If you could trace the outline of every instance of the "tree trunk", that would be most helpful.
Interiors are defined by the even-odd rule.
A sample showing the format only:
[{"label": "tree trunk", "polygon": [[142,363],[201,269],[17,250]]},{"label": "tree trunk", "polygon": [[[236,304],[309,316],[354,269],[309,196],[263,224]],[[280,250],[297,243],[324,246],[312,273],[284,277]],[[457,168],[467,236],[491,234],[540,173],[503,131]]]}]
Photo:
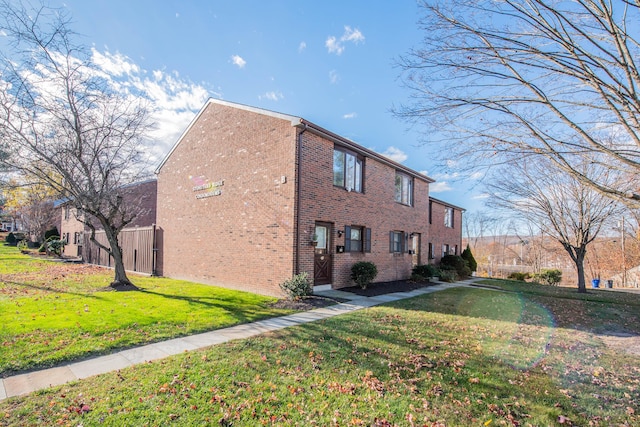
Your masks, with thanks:
[{"label": "tree trunk", "polygon": [[105,234],[110,246],[111,252],[114,262],[114,267],[115,275],[114,280],[109,286],[119,291],[138,290],[138,289],[128,278],[125,270],[121,247],[119,246],[117,231],[108,225],[104,226]]},{"label": "tree trunk", "polygon": [[578,279],[578,293],[585,293],[587,292],[585,280],[584,263],[585,256],[586,254],[586,250],[577,250],[576,255],[574,261],[576,266]]}]

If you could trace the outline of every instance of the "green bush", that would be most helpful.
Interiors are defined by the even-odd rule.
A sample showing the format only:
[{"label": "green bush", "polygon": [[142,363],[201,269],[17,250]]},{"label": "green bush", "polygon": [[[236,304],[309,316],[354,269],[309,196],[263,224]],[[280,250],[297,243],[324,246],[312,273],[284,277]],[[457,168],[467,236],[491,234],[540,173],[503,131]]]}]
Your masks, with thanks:
[{"label": "green bush", "polygon": [[471,275],[471,270],[468,265],[466,260],[464,260],[461,256],[453,255],[445,255],[441,260],[440,265],[440,269],[454,270],[460,278],[464,278]]},{"label": "green bush", "polygon": [[366,289],[369,284],[374,280],[378,273],[376,265],[374,263],[365,261],[361,261],[354,264],[351,269],[351,279],[358,285],[363,289]]},{"label": "green bush", "polygon": [[555,269],[548,269],[546,270],[541,270],[540,272],[533,275],[533,280],[539,283],[554,286],[558,285],[562,279],[562,271]]},{"label": "green bush", "polygon": [[525,281],[525,280],[530,278],[532,276],[528,273],[520,272],[513,272],[508,275],[507,279],[515,280],[520,281]]},{"label": "green bush", "polygon": [[477,271],[477,263],[473,255],[469,246],[468,244],[467,246],[463,251],[460,256],[466,261],[468,266],[472,272]]},{"label": "green bush", "polygon": [[426,278],[437,276],[439,276],[439,272],[438,268],[433,265],[427,264],[422,265],[418,265],[412,268],[412,276],[415,275],[420,276]]},{"label": "green bush", "polygon": [[48,239],[44,243],[46,251],[55,255],[60,256],[67,242],[63,239],[60,239],[59,236],[53,236]]},{"label": "green bush", "polygon": [[305,296],[309,295],[311,291],[311,285],[309,281],[308,275],[305,271],[301,273],[293,276],[291,279],[287,280],[279,285],[282,290],[287,296],[290,299],[298,299]]},{"label": "green bush", "polygon": [[44,235],[44,239],[45,241],[52,237],[60,238],[60,235],[56,226],[46,231]]},{"label": "green bush", "polygon": [[441,269],[440,274],[439,276],[441,281],[447,282],[451,283],[457,281],[458,277],[458,276],[455,270],[451,269]]},{"label": "green bush", "polygon": [[22,252],[27,252],[27,251],[29,247],[28,243],[25,238],[25,240],[20,240],[17,244],[17,248]]},{"label": "green bush", "polygon": [[5,240],[6,244],[11,246],[15,246],[17,244],[17,240],[16,237],[13,232],[10,232],[7,236]]}]

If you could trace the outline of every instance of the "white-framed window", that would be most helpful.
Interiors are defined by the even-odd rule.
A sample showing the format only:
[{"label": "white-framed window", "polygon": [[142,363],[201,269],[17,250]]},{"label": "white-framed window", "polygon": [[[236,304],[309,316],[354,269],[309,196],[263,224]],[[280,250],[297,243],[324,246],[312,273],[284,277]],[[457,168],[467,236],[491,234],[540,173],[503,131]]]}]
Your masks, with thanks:
[{"label": "white-framed window", "polygon": [[454,227],[454,209],[450,207],[446,207],[445,209],[444,222],[445,227],[452,228]]},{"label": "white-framed window", "polygon": [[409,206],[413,206],[413,178],[405,174],[396,171],[395,180],[395,201]]},{"label": "white-framed window", "polygon": [[341,148],[335,147],[333,157],[333,182],[334,186],[345,188],[347,191],[363,192],[363,172],[364,158],[358,154],[345,150]]}]

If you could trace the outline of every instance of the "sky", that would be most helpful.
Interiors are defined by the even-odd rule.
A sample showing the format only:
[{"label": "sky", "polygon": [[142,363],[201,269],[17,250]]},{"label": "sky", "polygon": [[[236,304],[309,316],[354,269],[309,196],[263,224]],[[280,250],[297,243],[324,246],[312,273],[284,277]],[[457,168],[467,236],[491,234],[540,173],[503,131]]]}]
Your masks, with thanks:
[{"label": "sky", "polygon": [[419,47],[422,36],[417,24],[420,10],[415,0],[372,1],[263,1],[235,0],[231,1],[111,0],[50,0],[49,6],[65,8],[72,18],[71,28],[81,35],[79,41],[92,48],[94,59],[111,72],[131,81],[150,95],[157,107],[156,151],[159,158],[168,152],[206,100],[211,97],[302,117],[359,144],[389,157],[436,180],[431,186],[431,195],[464,208],[470,213],[481,208],[484,195],[473,183],[455,180],[456,170],[439,170],[431,160],[435,157],[431,147],[422,143],[423,136],[393,115],[391,109],[409,100],[410,93],[402,86],[395,61],[412,48]]}]

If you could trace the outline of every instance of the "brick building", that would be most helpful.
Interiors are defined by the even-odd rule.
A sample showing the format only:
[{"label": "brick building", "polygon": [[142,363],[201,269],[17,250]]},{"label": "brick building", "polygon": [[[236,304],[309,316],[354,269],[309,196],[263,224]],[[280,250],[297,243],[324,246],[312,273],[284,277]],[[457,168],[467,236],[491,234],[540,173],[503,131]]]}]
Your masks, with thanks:
[{"label": "brick building", "polygon": [[462,218],[464,209],[435,198],[430,197],[429,204],[429,237],[428,252],[429,263],[437,265],[445,254],[457,255],[461,255],[462,249]]},{"label": "brick building", "polygon": [[[142,256],[142,252],[149,253],[144,258],[150,258],[153,253],[153,240],[154,231],[148,232],[151,236],[140,243],[139,231],[145,228],[156,226],[157,183],[155,179],[145,181],[132,184],[123,187],[121,192],[125,202],[128,215],[134,216],[134,218],[121,233],[120,240],[125,260],[133,271],[141,271],[136,266],[138,258]],[[59,231],[62,237],[67,242],[64,248],[63,255],[73,257],[79,257],[88,262],[111,267],[112,260],[98,246],[89,241],[89,229],[82,221],[84,213],[80,212],[69,202],[65,202],[60,205],[62,213]],[[96,223],[98,241],[108,247],[108,242]],[[152,273],[153,267],[150,267],[148,273]],[[149,264],[153,264],[150,259]]]},{"label": "brick building", "polygon": [[[158,274],[270,295],[280,295],[279,283],[300,272],[308,272],[315,285],[330,285],[334,288],[351,286],[350,268],[357,261],[372,261],[378,266],[377,282],[409,278],[412,266],[428,262],[427,248],[432,245],[461,245],[460,227],[444,227],[444,207],[453,208],[452,224],[461,224],[462,210],[429,197],[429,184],[434,180],[301,118],[243,105],[211,99],[203,107],[158,168],[157,233],[159,253]],[[458,238],[452,238],[449,232],[459,232]],[[434,215],[430,224],[430,205]],[[430,233],[439,240],[431,240]]]}]

